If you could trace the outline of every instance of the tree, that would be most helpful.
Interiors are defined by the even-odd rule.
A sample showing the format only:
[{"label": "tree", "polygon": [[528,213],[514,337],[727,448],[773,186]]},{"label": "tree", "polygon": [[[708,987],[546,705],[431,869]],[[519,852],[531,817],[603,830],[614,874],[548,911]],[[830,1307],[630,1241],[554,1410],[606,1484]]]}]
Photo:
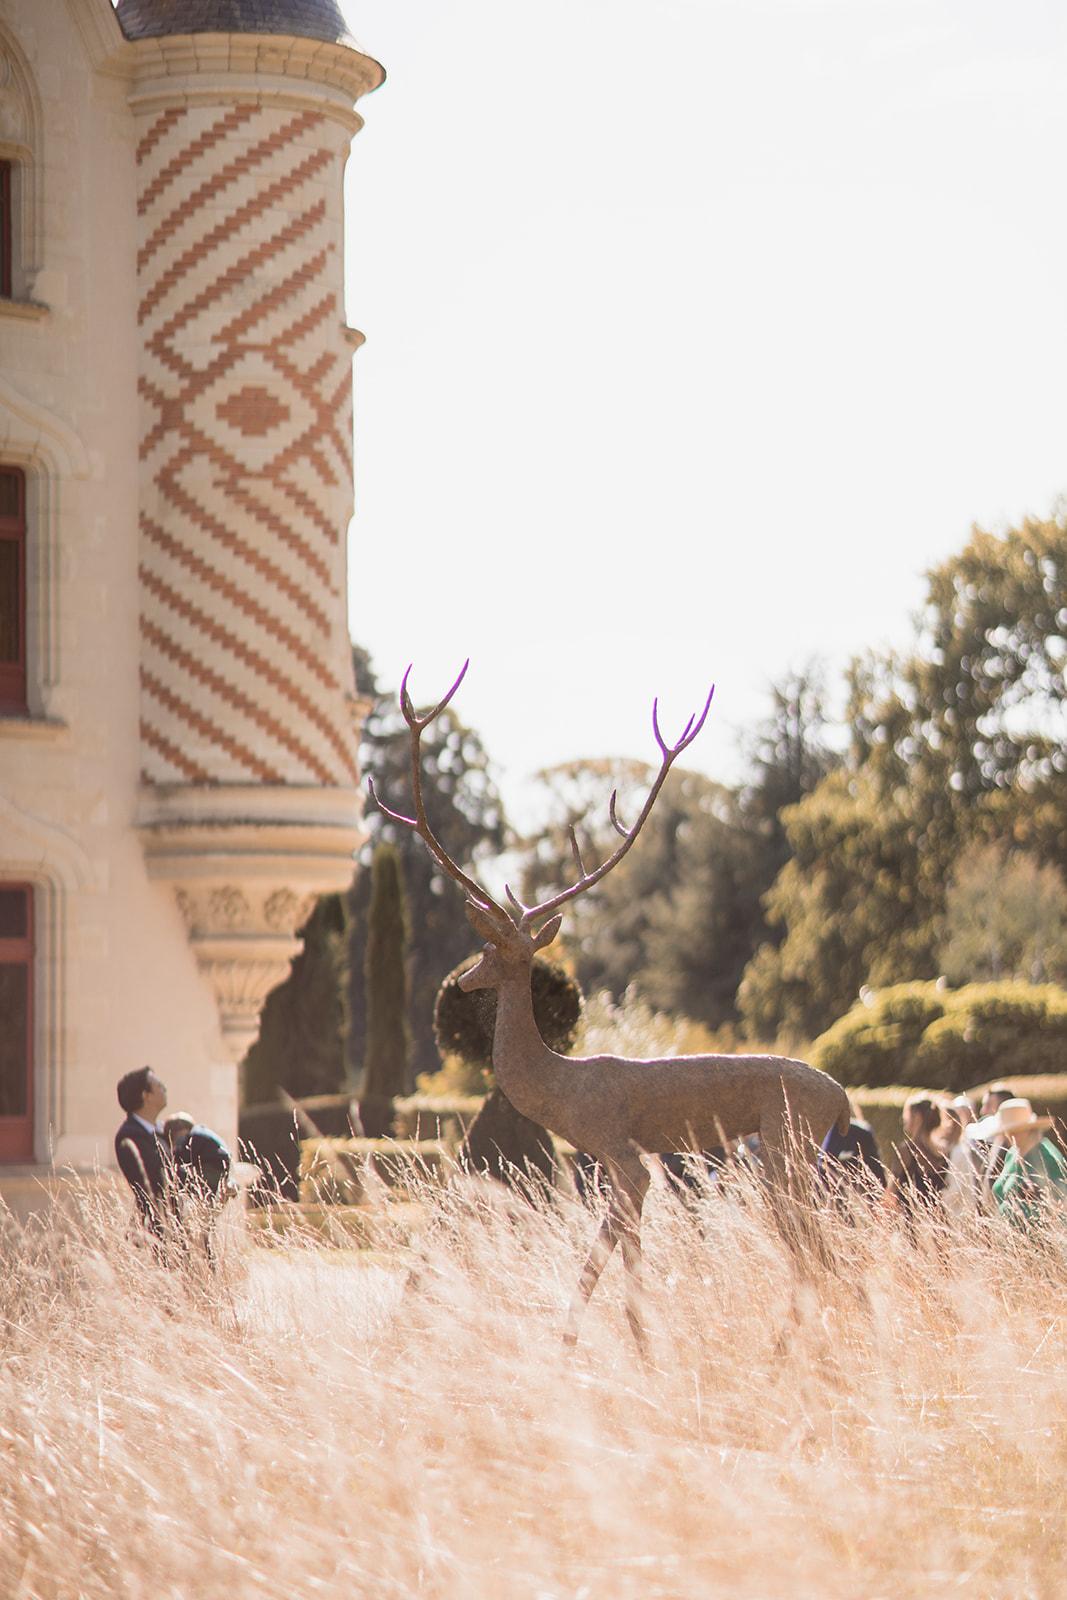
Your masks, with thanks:
[{"label": "tree", "polygon": [[949,982],[957,986],[976,982],[1012,979],[1035,984],[1067,981],[1067,886],[1059,869],[1020,852],[1010,852],[1001,845],[977,844],[962,855],[947,892],[943,935],[939,952],[940,965]]},{"label": "tree", "polygon": [[342,978],[347,932],[345,907],[339,896],[326,896],[319,900],[312,915],[302,931],[303,949],[293,960],[288,978],[268,996],[261,1018],[259,1037],[246,1056],[242,1074],[244,1102],[250,1104],[276,1099],[279,1087],[295,1098],[343,1091],[346,1084],[346,1063],[343,1043]]},{"label": "tree", "polygon": [[813,661],[802,669],[789,671],[781,681],[770,685],[771,710],[743,746],[753,776],[741,791],[740,802],[746,822],[765,831],[768,847],[766,853],[767,887],[791,855],[782,813],[808,796],[840,761],[826,737],[829,724],[826,708],[824,673],[818,662]]},{"label": "tree", "polygon": [[[471,951],[472,938],[461,895],[413,832],[393,823],[370,803],[366,815],[368,840],[360,856],[365,870],[378,843],[387,842],[397,851],[412,937],[408,962],[408,1021],[411,1033],[411,1068],[414,1075],[432,1074],[439,1065],[432,1024],[435,995],[443,977]],[[479,862],[502,851],[506,836],[506,820],[482,742],[448,707],[422,735],[422,786],[426,805],[435,833],[451,856],[465,870],[476,875]],[[360,755],[361,769],[389,805],[402,812],[411,807],[410,741],[395,695],[380,690],[369,656],[358,645],[354,650],[357,686],[373,703],[364,726]],[[352,1075],[360,1073],[366,1044],[367,1022],[362,981],[370,900],[370,873],[360,871],[348,896],[349,927],[347,1010],[348,1020],[347,1054]]]},{"label": "tree", "polygon": [[975,837],[1006,837],[1067,868],[1067,619],[1067,527],[1061,517],[1045,521],[1030,520],[997,536],[976,528],[962,551],[931,571],[915,650],[904,659],[870,657],[853,668],[850,711],[856,763],[871,767],[885,792],[907,785],[924,813],[935,845],[949,837],[957,846]]},{"label": "tree", "polygon": [[410,1032],[407,1016],[407,962],[408,925],[398,852],[393,846],[383,842],[375,847],[371,869],[371,891],[364,962],[366,1041],[360,1099],[360,1115],[366,1135],[374,1138],[387,1132],[392,1123],[392,1099],[410,1089]]},{"label": "tree", "polygon": [[747,1031],[752,1038],[770,1040],[782,1033],[796,1040],[812,1039],[849,1008],[864,984],[887,984],[913,978],[935,978],[939,901],[929,899],[921,864],[916,822],[905,806],[887,803],[867,776],[842,770],[827,777],[811,795],[782,815],[792,856],[765,899],[768,918],[783,931],[780,944],[763,944],[744,973],[737,1000]]},{"label": "tree", "polygon": [[811,1036],[850,1004],[860,985],[899,982],[936,975],[948,886],[960,857],[974,844],[998,842],[1026,849],[1039,861],[1067,868],[1067,754],[1064,749],[1067,715],[1067,529],[1058,517],[995,535],[975,529],[963,550],[928,573],[927,597],[911,654],[860,657],[850,667],[848,714],[852,743],[845,769],[825,779],[811,797],[783,813],[788,842],[797,853],[778,876],[765,904],[783,942],[763,945],[746,972],[739,999],[749,1030],[762,1035],[784,1029]]}]

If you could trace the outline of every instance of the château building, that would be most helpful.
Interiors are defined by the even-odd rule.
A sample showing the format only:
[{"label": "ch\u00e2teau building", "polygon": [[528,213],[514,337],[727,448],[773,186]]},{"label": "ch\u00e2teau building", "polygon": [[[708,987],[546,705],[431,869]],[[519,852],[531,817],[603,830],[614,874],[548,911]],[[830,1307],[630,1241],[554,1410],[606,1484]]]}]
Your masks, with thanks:
[{"label": "ch\u00e2teau building", "polygon": [[151,1063],[179,1102],[232,1138],[236,1130],[238,1071],[267,992],[284,977],[315,896],[348,885],[362,831],[356,752],[359,727],[346,614],[346,534],[352,507],[351,358],[362,337],[344,321],[342,179],[361,99],[385,74],[350,38],[335,0],[75,0],[0,0],[0,1190],[10,1195],[51,1165],[110,1165],[119,1075]]}]

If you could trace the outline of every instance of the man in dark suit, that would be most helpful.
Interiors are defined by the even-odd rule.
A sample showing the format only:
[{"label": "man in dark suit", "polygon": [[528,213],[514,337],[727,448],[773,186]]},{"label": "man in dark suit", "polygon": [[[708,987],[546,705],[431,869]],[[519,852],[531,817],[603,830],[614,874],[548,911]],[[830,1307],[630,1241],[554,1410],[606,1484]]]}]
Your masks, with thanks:
[{"label": "man in dark suit", "polygon": [[154,1234],[161,1236],[164,1230],[164,1207],[171,1163],[170,1149],[156,1123],[167,1102],[166,1088],[148,1066],[128,1073],[120,1080],[117,1089],[119,1103],[127,1116],[115,1136],[115,1149],[119,1167],[133,1190],[143,1224]]}]

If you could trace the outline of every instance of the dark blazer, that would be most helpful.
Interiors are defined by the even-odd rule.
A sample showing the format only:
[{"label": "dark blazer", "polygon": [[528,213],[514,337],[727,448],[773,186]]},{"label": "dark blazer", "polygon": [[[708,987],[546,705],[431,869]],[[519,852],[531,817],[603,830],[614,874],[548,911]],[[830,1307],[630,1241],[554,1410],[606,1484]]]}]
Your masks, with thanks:
[{"label": "dark blazer", "polygon": [[165,1191],[170,1158],[169,1151],[161,1135],[150,1131],[130,1114],[120,1127],[115,1137],[115,1149],[119,1167],[133,1190],[140,1211],[145,1223],[157,1231],[161,1224],[161,1204]]},{"label": "dark blazer", "polygon": [[833,1187],[839,1187],[845,1183],[875,1193],[886,1186],[887,1176],[880,1155],[875,1134],[867,1124],[851,1120],[847,1132],[841,1135],[834,1126],[823,1141],[818,1165],[821,1177]]}]

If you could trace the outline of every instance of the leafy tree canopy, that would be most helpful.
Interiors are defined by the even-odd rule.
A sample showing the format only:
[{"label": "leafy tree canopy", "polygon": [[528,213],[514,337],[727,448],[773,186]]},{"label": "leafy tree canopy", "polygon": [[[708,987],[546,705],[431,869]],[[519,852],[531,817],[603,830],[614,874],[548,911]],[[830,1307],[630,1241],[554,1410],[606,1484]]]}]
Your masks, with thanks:
[{"label": "leafy tree canopy", "polygon": [[1037,984],[1049,982],[1067,983],[1067,884],[1058,868],[1022,852],[1008,852],[1003,846],[980,843],[963,852],[948,888],[939,963],[948,981],[954,985],[1010,979]]}]

